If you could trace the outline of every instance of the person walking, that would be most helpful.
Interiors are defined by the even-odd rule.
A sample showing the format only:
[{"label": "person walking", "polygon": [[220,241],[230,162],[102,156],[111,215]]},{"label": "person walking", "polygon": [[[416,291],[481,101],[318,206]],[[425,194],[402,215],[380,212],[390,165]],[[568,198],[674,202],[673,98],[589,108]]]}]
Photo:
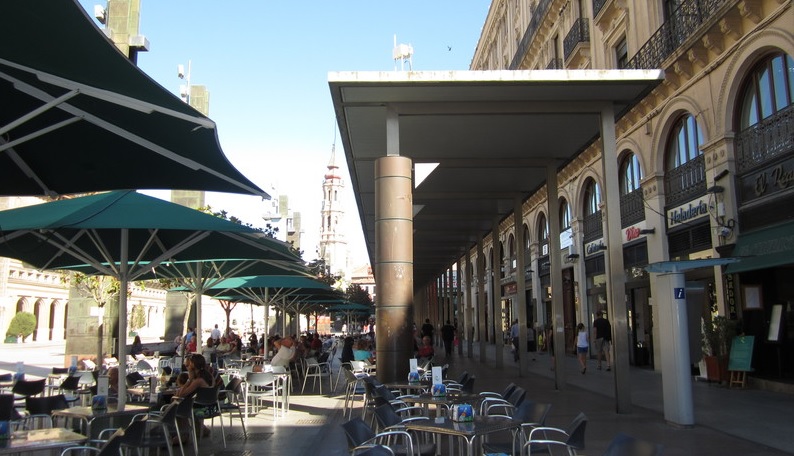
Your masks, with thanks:
[{"label": "person walking", "polygon": [[515,319],[511,327],[510,332],[511,341],[514,348],[514,361],[517,362],[519,361],[519,330],[518,319]]},{"label": "person walking", "polygon": [[602,356],[606,359],[606,371],[611,371],[611,323],[603,316],[604,312],[600,309],[596,314],[597,317],[593,324],[595,329],[595,335],[594,346],[597,356],[597,370],[602,370]]},{"label": "person walking", "polygon": [[430,338],[431,346],[433,342],[433,339],[434,327],[429,318],[427,318],[421,328],[423,338],[424,337],[426,336]]},{"label": "person walking", "polygon": [[536,348],[536,339],[535,330],[530,323],[527,327],[527,352],[531,353],[531,357],[532,361],[536,360],[535,356]]},{"label": "person walking", "polygon": [[586,358],[589,348],[589,339],[587,331],[586,331],[583,323],[579,323],[577,326],[578,335],[577,333],[577,354],[582,374],[586,374]]},{"label": "person walking", "polygon": [[221,336],[221,332],[219,329],[218,324],[215,324],[214,327],[211,332],[210,337],[214,341],[216,345],[220,340]]},{"label": "person walking", "polygon": [[455,328],[448,319],[445,325],[441,329],[441,334],[445,349],[445,353],[448,358],[452,355],[453,342],[455,337]]}]

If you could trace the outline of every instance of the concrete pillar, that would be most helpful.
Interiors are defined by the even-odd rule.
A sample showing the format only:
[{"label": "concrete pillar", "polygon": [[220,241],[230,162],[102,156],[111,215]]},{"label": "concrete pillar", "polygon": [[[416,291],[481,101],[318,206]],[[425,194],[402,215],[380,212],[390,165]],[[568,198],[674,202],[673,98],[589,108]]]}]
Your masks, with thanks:
[{"label": "concrete pillar", "polygon": [[466,306],[463,302],[462,283],[463,275],[462,268],[465,267],[460,258],[459,258],[456,264],[456,281],[457,285],[455,288],[455,294],[458,307],[457,337],[458,339],[458,355],[463,355],[463,345],[464,335],[466,332],[466,320],[465,316],[466,310]]},{"label": "concrete pillar", "polygon": [[561,248],[560,237],[559,198],[557,182],[557,169],[556,164],[549,164],[547,168],[547,176],[548,212],[547,221],[549,225],[549,255],[551,280],[554,341],[555,371],[555,388],[561,390],[565,388],[565,335],[564,324],[562,269],[560,250]]},{"label": "concrete pillar", "polygon": [[485,335],[486,331],[485,310],[486,301],[485,298],[485,262],[483,250],[483,242],[481,237],[478,237],[477,248],[477,259],[475,263],[475,268],[477,279],[478,290],[477,301],[478,323],[478,333],[480,356],[480,363],[486,363],[486,339]]},{"label": "concrete pillar", "polygon": [[493,304],[492,309],[493,332],[496,352],[495,357],[496,367],[500,369],[503,365],[504,343],[504,327],[501,316],[501,302],[502,298],[501,287],[501,266],[499,234],[499,219],[495,218],[492,224],[492,301]]},{"label": "concrete pillar", "polygon": [[626,278],[623,263],[623,255],[618,168],[615,133],[614,111],[611,104],[602,108],[601,116],[602,160],[604,180],[604,214],[606,219],[605,234],[607,245],[607,301],[613,332],[613,362],[615,383],[616,411],[620,413],[630,413],[631,407],[629,367],[628,315],[626,293]]},{"label": "concrete pillar", "polygon": [[514,202],[514,208],[513,212],[514,218],[515,235],[516,257],[516,297],[517,317],[519,321],[519,378],[527,367],[528,352],[526,354],[527,338],[527,333],[526,290],[524,245],[525,243],[524,236],[522,210],[522,199],[516,198]]},{"label": "concrete pillar", "polygon": [[376,309],[378,378],[383,383],[405,380],[408,374],[409,360],[413,354],[413,255],[412,162],[408,157],[388,156],[377,159],[375,163],[375,231],[376,239],[375,272],[378,294],[378,305]]},{"label": "concrete pillar", "polygon": [[467,254],[464,258],[464,263],[463,268],[466,280],[464,320],[460,333],[464,336],[467,343],[467,357],[472,359],[473,355],[474,324],[473,311],[473,297],[472,288],[475,280],[474,278],[473,269],[469,269],[470,258]]}]

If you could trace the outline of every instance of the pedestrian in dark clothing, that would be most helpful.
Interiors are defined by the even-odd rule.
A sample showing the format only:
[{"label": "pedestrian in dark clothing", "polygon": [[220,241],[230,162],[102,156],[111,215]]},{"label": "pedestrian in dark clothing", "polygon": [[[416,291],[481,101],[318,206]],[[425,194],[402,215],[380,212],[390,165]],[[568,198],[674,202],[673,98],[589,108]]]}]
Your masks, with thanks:
[{"label": "pedestrian in dark clothing", "polygon": [[602,365],[602,357],[606,359],[606,370],[610,372],[611,368],[610,350],[611,348],[611,326],[608,320],[602,316],[604,311],[600,310],[596,313],[597,317],[593,324],[595,331],[595,341],[594,345],[597,356],[597,369],[601,371]]},{"label": "pedestrian in dark clothing", "polygon": [[455,336],[455,328],[448,319],[445,325],[441,328],[441,332],[442,338],[444,344],[446,356],[449,357],[452,353],[453,343]]},{"label": "pedestrian in dark clothing", "polygon": [[344,343],[341,354],[341,363],[349,363],[354,359],[353,350],[353,346],[354,340],[352,336],[348,336],[344,338]]},{"label": "pedestrian in dark clothing", "polygon": [[426,336],[430,338],[431,346],[433,342],[434,325],[429,321],[431,320],[427,319],[426,319],[424,324],[423,324],[421,329],[422,331],[422,337]]}]

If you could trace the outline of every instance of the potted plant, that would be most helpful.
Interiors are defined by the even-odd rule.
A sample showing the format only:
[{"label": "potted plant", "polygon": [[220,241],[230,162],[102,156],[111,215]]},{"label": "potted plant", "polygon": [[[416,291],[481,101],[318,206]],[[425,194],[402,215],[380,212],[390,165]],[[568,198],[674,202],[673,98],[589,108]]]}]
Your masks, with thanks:
[{"label": "potted plant", "polygon": [[720,382],[728,380],[727,370],[730,344],[732,339],[735,334],[735,326],[732,321],[723,316],[715,316],[710,321],[703,321],[702,347],[704,359],[706,366],[707,380]]}]

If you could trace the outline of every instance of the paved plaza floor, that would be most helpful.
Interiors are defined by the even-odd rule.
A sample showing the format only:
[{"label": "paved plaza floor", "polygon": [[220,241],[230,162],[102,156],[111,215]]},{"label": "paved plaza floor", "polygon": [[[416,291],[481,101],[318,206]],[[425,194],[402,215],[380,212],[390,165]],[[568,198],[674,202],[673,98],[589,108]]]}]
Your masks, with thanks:
[{"label": "paved plaza floor", "polygon": [[[449,378],[455,378],[465,370],[476,377],[474,391],[500,391],[511,381],[527,389],[529,400],[552,403],[546,424],[563,428],[580,410],[588,416],[585,455],[601,455],[618,431],[665,445],[664,455],[773,455],[794,454],[794,395],[749,389],[740,390],[699,382],[693,384],[696,425],[690,428],[681,428],[665,423],[662,408],[661,375],[648,369],[632,368],[630,374],[632,406],[630,413],[620,414],[615,412],[613,373],[596,369],[593,361],[585,375],[580,374],[574,356],[566,357],[567,386],[555,390],[549,357],[542,353],[537,354],[534,361],[528,360],[529,368],[520,376],[508,348],[504,348],[503,367],[496,368],[495,347],[486,347],[485,362],[481,363],[478,347],[475,343],[471,357],[455,353],[447,361],[442,354],[436,361],[449,364]],[[336,391],[320,395],[315,391],[292,395],[289,413],[282,417],[273,418],[272,409],[268,408],[248,419],[248,438],[244,440],[239,421],[236,417],[230,425],[226,421],[227,447],[223,447],[217,420],[211,437],[200,440],[199,454],[220,456],[268,454],[279,455],[339,456],[348,454],[346,440],[340,424],[344,423],[342,385]],[[4,347],[0,352],[0,371],[9,369],[8,352]],[[41,366],[43,372],[49,371],[49,367]],[[30,369],[38,370],[31,362]]]}]

